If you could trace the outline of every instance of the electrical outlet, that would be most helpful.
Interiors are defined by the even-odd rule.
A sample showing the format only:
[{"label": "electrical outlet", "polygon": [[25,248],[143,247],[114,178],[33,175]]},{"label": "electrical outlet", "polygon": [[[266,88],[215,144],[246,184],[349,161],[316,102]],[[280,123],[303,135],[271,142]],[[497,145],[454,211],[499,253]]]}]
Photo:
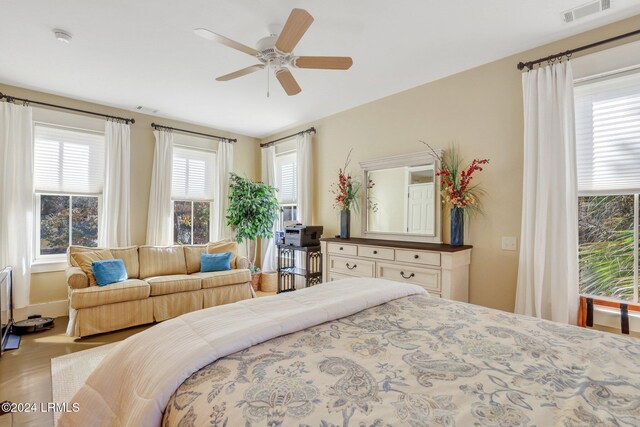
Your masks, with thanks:
[{"label": "electrical outlet", "polygon": [[512,251],[516,251],[517,249],[517,239],[516,237],[508,236],[503,236],[502,239],[502,250]]}]

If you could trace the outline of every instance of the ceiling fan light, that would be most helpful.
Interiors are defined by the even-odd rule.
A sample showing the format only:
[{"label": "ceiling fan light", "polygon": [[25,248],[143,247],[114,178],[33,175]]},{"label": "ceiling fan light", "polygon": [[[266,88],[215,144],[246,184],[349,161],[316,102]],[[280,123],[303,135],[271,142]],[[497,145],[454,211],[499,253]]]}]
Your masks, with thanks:
[{"label": "ceiling fan light", "polygon": [[55,37],[58,41],[66,44],[70,43],[72,39],[72,35],[66,31],[59,29],[54,29],[53,32]]}]

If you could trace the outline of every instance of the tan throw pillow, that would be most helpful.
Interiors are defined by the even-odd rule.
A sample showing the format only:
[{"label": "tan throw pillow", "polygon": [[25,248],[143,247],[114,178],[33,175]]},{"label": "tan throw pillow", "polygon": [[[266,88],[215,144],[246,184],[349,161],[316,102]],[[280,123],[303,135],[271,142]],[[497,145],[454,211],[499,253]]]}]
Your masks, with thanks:
[{"label": "tan throw pillow", "polygon": [[112,254],[109,250],[105,249],[91,252],[80,252],[72,254],[71,256],[73,259],[87,276],[89,280],[89,286],[96,286],[97,284],[95,277],[92,270],[92,262],[101,260],[114,259]]},{"label": "tan throw pillow", "polygon": [[201,254],[207,253],[207,244],[203,245],[187,245],[183,246],[184,250],[187,270],[187,274],[192,274],[196,272],[200,272],[201,268]]},{"label": "tan throw pillow", "polygon": [[93,247],[74,245],[68,247],[67,252],[68,264],[74,267],[78,267],[77,262],[73,258],[74,253],[86,252],[91,252],[100,251],[106,248]]},{"label": "tan throw pillow", "polygon": [[236,242],[231,242],[224,240],[222,241],[214,242],[207,244],[207,253],[212,254],[219,253],[232,252],[231,263],[231,268],[236,270],[236,261],[237,257],[238,247]]},{"label": "tan throw pillow", "polygon": [[139,267],[138,246],[129,246],[131,247],[115,248],[110,248],[111,253],[114,258],[119,258],[123,260],[127,273],[128,277],[131,279],[139,277]]}]

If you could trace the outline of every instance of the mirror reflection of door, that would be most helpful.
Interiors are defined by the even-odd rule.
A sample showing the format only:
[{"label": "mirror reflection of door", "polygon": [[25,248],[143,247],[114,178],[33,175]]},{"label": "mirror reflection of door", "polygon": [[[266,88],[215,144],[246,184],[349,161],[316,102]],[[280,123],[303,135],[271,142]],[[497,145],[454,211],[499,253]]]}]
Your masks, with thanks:
[{"label": "mirror reflection of door", "polygon": [[371,232],[420,234],[433,235],[435,230],[435,211],[434,207],[435,199],[435,177],[433,165],[424,165],[412,167],[400,167],[375,170],[368,172],[368,177],[376,184],[367,193],[367,230]]},{"label": "mirror reflection of door", "polygon": [[434,172],[432,167],[428,166],[421,166],[419,167],[407,168],[408,177],[407,180],[407,225],[406,232],[414,234],[432,234],[434,231],[433,205],[434,199]]}]

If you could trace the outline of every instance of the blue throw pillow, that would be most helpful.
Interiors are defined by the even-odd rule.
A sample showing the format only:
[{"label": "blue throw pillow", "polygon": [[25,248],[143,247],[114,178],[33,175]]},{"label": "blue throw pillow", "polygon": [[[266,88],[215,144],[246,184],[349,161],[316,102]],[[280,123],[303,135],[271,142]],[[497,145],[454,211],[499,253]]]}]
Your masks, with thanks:
[{"label": "blue throw pillow", "polygon": [[224,252],[226,253],[210,254],[201,254],[201,272],[210,272],[231,270],[231,262],[232,252]]},{"label": "blue throw pillow", "polygon": [[104,286],[110,284],[124,281],[128,279],[128,275],[122,259],[110,259],[106,260],[95,261],[91,264],[93,273],[96,279],[98,286]]}]

